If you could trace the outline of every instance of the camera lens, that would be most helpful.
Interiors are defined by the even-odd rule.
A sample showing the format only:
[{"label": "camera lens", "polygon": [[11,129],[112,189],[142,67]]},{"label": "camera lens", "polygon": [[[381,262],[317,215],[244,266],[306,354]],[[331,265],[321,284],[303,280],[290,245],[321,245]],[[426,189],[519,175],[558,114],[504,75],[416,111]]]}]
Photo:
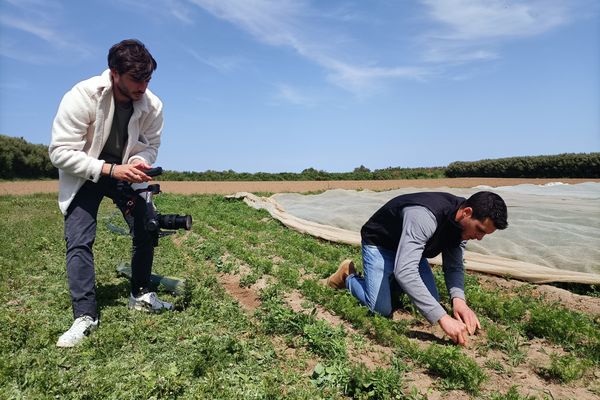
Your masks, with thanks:
[{"label": "camera lens", "polygon": [[156,219],[148,219],[145,224],[147,230],[151,232],[154,232],[158,230],[160,226],[160,222]]},{"label": "camera lens", "polygon": [[180,229],[191,230],[192,226],[192,216],[188,215],[166,214],[164,215],[159,215],[158,219],[161,229],[168,229],[173,230]]}]

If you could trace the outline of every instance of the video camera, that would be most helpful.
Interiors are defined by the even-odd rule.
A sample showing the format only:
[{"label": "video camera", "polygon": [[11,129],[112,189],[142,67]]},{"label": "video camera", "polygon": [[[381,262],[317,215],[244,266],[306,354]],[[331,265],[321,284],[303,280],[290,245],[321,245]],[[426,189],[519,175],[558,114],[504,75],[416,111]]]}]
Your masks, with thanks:
[{"label": "video camera", "polygon": [[[159,213],[153,203],[153,195],[161,193],[160,184],[149,184],[146,188],[140,189],[134,191],[134,195],[127,204],[132,207],[134,201],[140,200],[139,194],[146,193],[145,200],[145,206],[144,227],[153,236],[153,244],[155,248],[158,244],[158,238],[173,234],[175,230],[179,229],[192,230],[192,215],[164,214]],[[156,167],[151,169],[144,171],[147,176],[154,177],[160,175],[164,170],[160,167]],[[169,230],[163,232],[161,229]]]}]

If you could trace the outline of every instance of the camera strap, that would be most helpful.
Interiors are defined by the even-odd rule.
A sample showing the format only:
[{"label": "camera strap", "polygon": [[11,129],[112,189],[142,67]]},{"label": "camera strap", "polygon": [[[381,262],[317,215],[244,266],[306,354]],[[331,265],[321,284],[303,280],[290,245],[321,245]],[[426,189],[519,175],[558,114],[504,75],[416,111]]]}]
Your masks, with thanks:
[{"label": "camera strap", "polygon": [[123,211],[124,215],[131,215],[139,196],[139,194],[150,191],[148,188],[139,189],[135,190],[132,188],[130,183],[123,181],[117,181],[117,192],[120,194],[115,202],[119,208]]}]

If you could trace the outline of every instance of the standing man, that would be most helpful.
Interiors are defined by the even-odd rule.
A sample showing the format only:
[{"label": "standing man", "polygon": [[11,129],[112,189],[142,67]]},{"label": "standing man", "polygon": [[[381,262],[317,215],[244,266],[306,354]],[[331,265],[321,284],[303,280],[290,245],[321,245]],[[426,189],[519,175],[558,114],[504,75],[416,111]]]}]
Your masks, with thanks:
[{"label": "standing man", "polygon": [[[507,208],[501,197],[492,192],[482,191],[474,194],[468,199],[441,192],[430,192],[401,195],[389,201],[370,218],[361,229],[364,278],[356,276],[353,261],[345,260],[328,280],[328,286],[339,289],[347,288],[360,302],[371,310],[385,316],[392,315],[392,300],[402,292],[406,293],[419,311],[431,324],[438,323],[444,331],[456,344],[465,345],[467,341],[467,334],[473,334],[481,326],[478,319],[465,300],[463,256],[466,241],[473,239],[481,240],[485,235],[507,228]],[[432,271],[427,259],[436,256],[442,252],[444,278],[451,299],[454,318],[448,315],[442,306]]]},{"label": "standing man", "polygon": [[52,139],[49,149],[50,160],[59,170],[59,206],[64,216],[64,232],[66,243],[66,262],[68,282],[72,301],[74,324],[57,340],[58,347],[73,347],[98,326],[95,275],[92,247],[95,240],[98,208],[103,198],[107,195],[120,208],[130,227],[133,239],[131,291],[128,306],[133,309],[157,312],[172,309],[172,305],[157,298],[156,293],[148,291],[154,251],[152,238],[143,227],[144,201],[136,201],[132,208],[123,201],[123,187],[152,180],[145,172],[156,159],[163,126],[162,102],[146,88],[158,64],[143,44],[137,40],[124,40],[111,47],[108,54],[108,69],[100,75],[78,83],[62,99],[52,127]]}]

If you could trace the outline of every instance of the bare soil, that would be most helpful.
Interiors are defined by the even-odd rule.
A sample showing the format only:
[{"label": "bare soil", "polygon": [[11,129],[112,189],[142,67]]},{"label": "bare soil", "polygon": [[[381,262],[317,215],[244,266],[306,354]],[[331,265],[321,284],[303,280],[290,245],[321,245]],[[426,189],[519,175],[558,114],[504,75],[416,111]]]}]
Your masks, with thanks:
[{"label": "bare soil", "polygon": [[[522,184],[543,184],[559,181],[572,184],[594,181],[600,183],[600,179],[535,179],[513,178],[446,178],[444,179],[413,179],[370,181],[231,181],[224,182],[194,181],[159,181],[162,190],[167,193],[186,194],[233,194],[237,192],[266,192],[270,193],[289,192],[312,192],[333,189],[352,189],[359,190],[366,189],[379,191],[410,187],[421,188],[433,188],[444,187],[465,188],[483,185],[494,187]],[[37,193],[47,193],[58,192],[58,181],[53,180],[45,181],[10,181],[0,182],[0,195],[21,195]]]}]

